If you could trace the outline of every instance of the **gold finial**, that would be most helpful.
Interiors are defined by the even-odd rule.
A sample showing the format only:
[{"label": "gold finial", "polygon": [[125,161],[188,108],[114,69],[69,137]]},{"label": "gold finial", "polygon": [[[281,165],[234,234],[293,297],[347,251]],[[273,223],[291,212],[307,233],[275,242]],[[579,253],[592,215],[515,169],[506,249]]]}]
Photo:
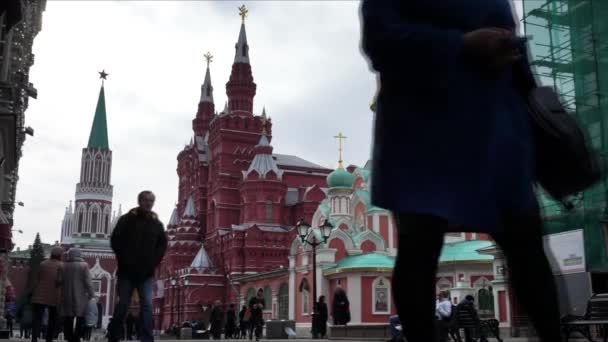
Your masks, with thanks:
[{"label": "gold finial", "polygon": [[264,106],[263,112],[261,116],[262,128],[262,134],[267,134],[267,129],[266,127],[268,120],[265,109],[265,107]]},{"label": "gold finial", "polygon": [[342,151],[343,153],[343,140],[347,138],[348,137],[344,136],[340,131],[337,136],[334,136],[334,138],[338,139],[339,147],[338,149],[339,153],[339,157],[338,168],[343,168]]},{"label": "gold finial", "polygon": [[248,12],[249,12],[245,5],[243,4],[242,6],[238,7],[239,11],[239,15],[241,16],[243,24],[245,22],[245,18],[248,16]]},{"label": "gold finial", "polygon": [[209,52],[207,52],[204,56],[205,59],[207,63],[207,67],[209,67],[210,62],[211,63],[214,56]]}]

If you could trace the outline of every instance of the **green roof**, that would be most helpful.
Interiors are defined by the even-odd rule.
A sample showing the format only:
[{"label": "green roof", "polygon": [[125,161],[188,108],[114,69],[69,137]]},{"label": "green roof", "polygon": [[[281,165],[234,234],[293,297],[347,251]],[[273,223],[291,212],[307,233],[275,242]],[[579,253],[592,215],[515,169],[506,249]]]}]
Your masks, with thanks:
[{"label": "green roof", "polygon": [[360,174],[363,178],[365,182],[367,182],[369,178],[370,172],[370,170],[363,168],[358,168],[353,172]]},{"label": "green roof", "polygon": [[340,167],[332,172],[327,176],[327,183],[330,188],[352,188],[354,179],[353,175],[342,167]]},{"label": "green roof", "polygon": [[339,269],[342,270],[354,269],[367,268],[394,268],[395,258],[387,255],[371,252],[373,253],[368,253],[359,255],[347,256],[341,259],[336,265],[331,267],[324,270],[324,272],[329,272],[334,271]]},{"label": "green roof", "polygon": [[444,244],[439,262],[469,261],[473,261],[494,260],[493,256],[481,254],[476,251],[479,249],[484,248],[494,245],[492,241],[472,240],[470,241],[466,241]]},{"label": "green roof", "polygon": [[371,202],[371,200],[369,191],[364,190],[360,189],[356,189],[355,192],[361,199],[364,203],[366,207],[366,211],[375,210],[385,210],[381,208],[376,206],[374,206]]},{"label": "green roof", "polygon": [[109,149],[108,136],[105,101],[104,88],[102,83],[100,91],[93,122],[88,143],[88,148],[94,148]]}]

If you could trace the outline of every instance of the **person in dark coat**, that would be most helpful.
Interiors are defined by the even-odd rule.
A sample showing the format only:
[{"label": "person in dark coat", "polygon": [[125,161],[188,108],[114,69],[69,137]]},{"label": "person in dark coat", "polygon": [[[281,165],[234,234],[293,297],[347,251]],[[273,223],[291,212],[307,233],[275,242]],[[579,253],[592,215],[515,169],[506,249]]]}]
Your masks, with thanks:
[{"label": "person in dark coat", "polygon": [[[37,271],[33,276],[32,281],[33,292],[31,300],[33,307],[32,342],[36,342],[40,336],[44,336],[46,342],[52,342],[54,335],[54,330],[57,320],[57,307],[59,303],[62,282],[63,264],[61,260],[64,250],[60,247],[53,247],[49,259],[42,262]],[[45,313],[47,318],[47,329],[42,329]]]},{"label": "person in dark coat", "polygon": [[235,306],[234,304],[230,304],[228,309],[226,312],[226,318],[225,335],[226,339],[231,338],[233,338],[236,328],[236,317]]},{"label": "person in dark coat", "polygon": [[249,325],[249,339],[252,340],[252,336],[255,334],[256,341],[260,340],[264,323],[263,315],[263,311],[265,307],[264,295],[264,291],[260,288],[258,291],[256,296],[250,299],[249,304],[251,311],[251,317]]},{"label": "person in dark coat", "polygon": [[[471,295],[467,295],[464,300],[463,300],[456,306],[456,310],[459,318],[464,317],[471,320],[477,325],[479,325],[479,320],[478,313],[475,307],[474,301],[474,297]],[[465,338],[465,342],[474,342],[474,332],[472,328],[464,328]]]},{"label": "person in dark coat", "polygon": [[[364,0],[361,7],[362,29],[362,47],[378,77],[379,87],[373,108],[375,112],[371,197],[373,204],[394,211],[399,234],[399,250],[392,279],[395,303],[409,342],[433,341],[434,313],[435,275],[445,232],[464,231],[490,233],[505,255],[509,265],[511,284],[519,301],[532,320],[542,342],[560,340],[560,319],[556,289],[549,264],[543,250],[542,223],[534,188],[535,174],[535,147],[525,95],[535,83],[529,65],[525,43],[514,35],[518,31],[510,0],[385,0]],[[419,275],[417,281],[411,281],[402,276],[403,272]]]},{"label": "person in dark coat", "polygon": [[217,340],[221,339],[221,334],[223,329],[224,317],[224,311],[221,303],[218,299],[215,304],[211,312],[211,317],[210,321],[211,327],[211,332],[213,339],[217,339]]},{"label": "person in dark coat", "polygon": [[346,325],[350,320],[350,304],[346,294],[344,290],[339,286],[334,292],[334,296],[332,306],[332,313],[334,325]]},{"label": "person in dark coat", "polygon": [[154,194],[150,191],[143,191],[138,196],[138,206],[119,218],[111,237],[111,246],[116,256],[118,268],[117,273],[117,292],[119,300],[114,309],[113,319],[108,328],[109,332],[109,342],[119,342],[121,327],[127,313],[134,290],[137,290],[139,296],[140,318],[142,326],[140,336],[142,342],[150,342],[154,340],[153,333],[152,296],[155,269],[160,264],[167,247],[167,240],[163,225],[158,218],[157,214],[152,211],[155,200]]},{"label": "person in dark coat", "polygon": [[327,305],[325,302],[325,296],[321,295],[318,301],[315,306],[315,318],[316,322],[315,327],[316,331],[313,332],[313,338],[318,338],[325,339],[327,334],[328,309]]},{"label": "person in dark coat", "polygon": [[249,326],[250,322],[251,312],[247,304],[244,304],[241,309],[239,313],[239,317],[240,337],[242,339],[246,339],[247,337],[247,333],[249,330]]},{"label": "person in dark coat", "polygon": [[133,340],[134,330],[135,332],[136,319],[132,313],[128,312],[125,322],[126,328],[126,339],[129,340]]}]

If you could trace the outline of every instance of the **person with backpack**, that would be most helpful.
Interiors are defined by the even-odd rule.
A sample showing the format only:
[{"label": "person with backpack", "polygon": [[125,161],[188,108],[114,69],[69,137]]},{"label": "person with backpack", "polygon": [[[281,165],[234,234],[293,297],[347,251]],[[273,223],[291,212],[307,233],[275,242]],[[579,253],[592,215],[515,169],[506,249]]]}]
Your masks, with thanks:
[{"label": "person with backpack", "polygon": [[249,331],[249,338],[251,341],[255,332],[256,341],[259,341],[262,333],[262,329],[264,324],[263,313],[264,307],[265,309],[264,292],[261,288],[258,291],[256,296],[250,299],[249,304],[250,309],[251,307],[251,315]]}]

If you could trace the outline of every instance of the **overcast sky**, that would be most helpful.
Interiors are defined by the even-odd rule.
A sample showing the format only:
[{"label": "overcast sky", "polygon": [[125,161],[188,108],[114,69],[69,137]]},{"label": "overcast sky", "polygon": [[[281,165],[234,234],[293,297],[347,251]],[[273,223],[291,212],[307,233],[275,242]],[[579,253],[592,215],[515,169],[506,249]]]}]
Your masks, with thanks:
[{"label": "overcast sky", "polygon": [[[110,148],[113,152],[112,183],[114,187],[114,209],[135,207],[136,194],[143,189],[152,189],[157,195],[156,209],[163,221],[168,219],[177,195],[176,155],[192,137],[191,122],[195,115],[205,68],[203,54],[209,50],[215,57],[211,69],[216,107],[220,111],[226,99],[225,87],[230,71],[240,24],[237,8],[242,2],[222,1],[147,2],[141,1],[63,1],[51,0],[43,15],[43,29],[34,42],[35,63],[31,69],[30,80],[38,90],[38,100],[31,99],[25,123],[35,129],[35,136],[26,139],[20,164],[17,200],[26,204],[15,209],[15,228],[24,232],[13,237],[16,245],[23,248],[32,243],[36,232],[40,232],[43,242],[51,243],[60,239],[61,221],[69,201],[74,199],[75,186],[79,178],[81,153],[88,140],[100,85],[97,72],[103,69],[110,74],[105,86]],[[264,105],[273,120],[273,145],[276,153],[293,154],[331,168],[336,167],[337,151],[334,135],[341,131],[347,136],[344,159],[346,164],[364,165],[370,154],[372,116],[369,104],[375,92],[375,80],[359,50],[360,31],[357,1],[246,1],[250,15],[246,22],[253,76],[258,87],[253,106],[257,115]]]}]

